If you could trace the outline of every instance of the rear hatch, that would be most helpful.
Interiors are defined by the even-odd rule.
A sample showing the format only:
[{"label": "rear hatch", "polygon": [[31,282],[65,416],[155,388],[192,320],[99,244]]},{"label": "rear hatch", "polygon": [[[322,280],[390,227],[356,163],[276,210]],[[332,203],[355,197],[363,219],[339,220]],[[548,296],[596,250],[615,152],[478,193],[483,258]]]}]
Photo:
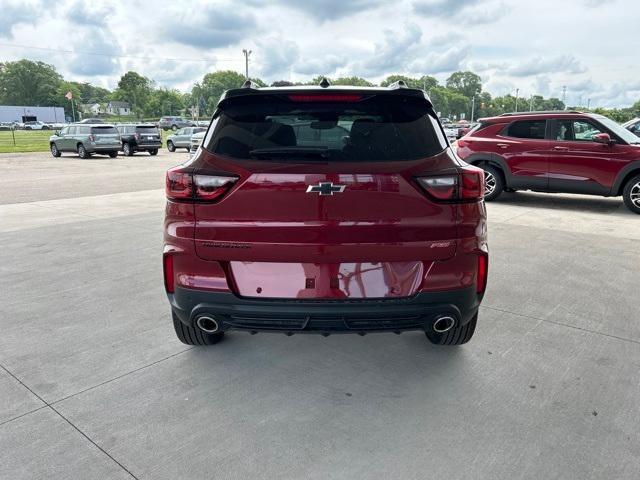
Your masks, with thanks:
[{"label": "rear hatch", "polygon": [[91,126],[91,135],[94,135],[96,145],[115,145],[119,146],[120,140],[120,136],[118,130],[113,126],[106,125],[104,126]]},{"label": "rear hatch", "polygon": [[154,145],[160,143],[160,135],[158,129],[154,126],[136,126],[136,133],[138,137],[138,144],[142,145],[149,144]]},{"label": "rear hatch", "polygon": [[195,203],[195,245],[199,258],[222,262],[238,295],[250,297],[307,298],[369,298],[410,296],[416,292],[432,262],[454,256],[456,247],[456,204],[434,201],[419,185],[416,178],[456,173],[456,166],[428,100],[419,98],[367,92],[360,94],[269,94],[232,98],[222,102],[198,155],[192,161],[194,181],[214,195]]}]

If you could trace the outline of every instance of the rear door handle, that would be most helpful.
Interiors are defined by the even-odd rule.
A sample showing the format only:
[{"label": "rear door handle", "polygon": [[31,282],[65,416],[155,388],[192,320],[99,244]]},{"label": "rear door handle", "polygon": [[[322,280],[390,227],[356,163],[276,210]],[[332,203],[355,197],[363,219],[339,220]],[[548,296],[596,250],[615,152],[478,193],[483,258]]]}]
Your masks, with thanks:
[{"label": "rear door handle", "polygon": [[509,144],[503,143],[498,143],[497,146],[504,149],[504,148],[508,148],[509,146]]},{"label": "rear door handle", "polygon": [[554,146],[553,149],[557,151],[568,151],[569,149],[569,147],[558,146]]}]

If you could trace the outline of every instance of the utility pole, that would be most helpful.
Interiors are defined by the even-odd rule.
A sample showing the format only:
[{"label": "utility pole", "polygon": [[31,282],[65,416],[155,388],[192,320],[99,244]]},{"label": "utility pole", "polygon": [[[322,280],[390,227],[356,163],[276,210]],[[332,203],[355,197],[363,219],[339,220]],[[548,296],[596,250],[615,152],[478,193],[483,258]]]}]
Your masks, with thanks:
[{"label": "utility pole", "polygon": [[533,105],[534,95],[532,94],[530,98],[530,110],[529,110],[530,112],[533,111]]},{"label": "utility pole", "polygon": [[475,104],[475,94],[472,98],[471,113],[471,117],[470,122],[472,123],[474,122]]},{"label": "utility pole", "polygon": [[564,109],[566,110],[566,90],[567,88],[568,87],[564,86],[562,87],[563,91],[562,101],[564,105]]},{"label": "utility pole", "polygon": [[518,112],[518,102],[519,88],[516,88],[515,103],[515,112]]},{"label": "utility pole", "polygon": [[590,103],[591,99],[589,97],[587,100],[587,110],[591,109],[590,108]]},{"label": "utility pole", "polygon": [[249,50],[243,49],[242,51],[245,57],[245,71],[246,79],[249,79],[249,57],[252,52],[253,51]]}]

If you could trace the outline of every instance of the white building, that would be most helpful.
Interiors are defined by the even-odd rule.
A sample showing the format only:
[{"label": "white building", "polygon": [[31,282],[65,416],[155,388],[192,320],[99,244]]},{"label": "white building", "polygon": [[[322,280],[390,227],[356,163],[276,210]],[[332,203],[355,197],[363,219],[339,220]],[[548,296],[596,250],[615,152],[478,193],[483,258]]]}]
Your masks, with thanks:
[{"label": "white building", "polygon": [[131,112],[129,103],[121,101],[110,101],[107,105],[107,110],[106,108],[108,114],[117,115],[130,115]]},{"label": "white building", "polygon": [[47,107],[25,106],[0,106],[0,122],[13,122],[40,121],[50,123],[54,123],[65,122],[65,118],[64,109],[61,107]]},{"label": "white building", "polygon": [[102,108],[100,103],[95,103],[91,104],[82,104],[81,107],[82,112],[86,114],[92,114],[95,116],[104,112]]}]

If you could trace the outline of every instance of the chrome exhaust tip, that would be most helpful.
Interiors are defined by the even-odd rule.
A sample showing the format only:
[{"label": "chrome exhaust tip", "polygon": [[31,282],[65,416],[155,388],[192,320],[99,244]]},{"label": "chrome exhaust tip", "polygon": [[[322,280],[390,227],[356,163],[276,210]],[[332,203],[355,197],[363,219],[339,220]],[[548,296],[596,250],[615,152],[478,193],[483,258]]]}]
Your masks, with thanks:
[{"label": "chrome exhaust tip", "polygon": [[456,322],[454,318],[450,316],[441,316],[436,319],[433,325],[433,330],[438,333],[444,333],[448,331],[454,327]]},{"label": "chrome exhaust tip", "polygon": [[201,315],[196,319],[196,323],[199,328],[204,332],[209,334],[216,333],[220,327],[217,321],[213,318],[205,315]]}]

